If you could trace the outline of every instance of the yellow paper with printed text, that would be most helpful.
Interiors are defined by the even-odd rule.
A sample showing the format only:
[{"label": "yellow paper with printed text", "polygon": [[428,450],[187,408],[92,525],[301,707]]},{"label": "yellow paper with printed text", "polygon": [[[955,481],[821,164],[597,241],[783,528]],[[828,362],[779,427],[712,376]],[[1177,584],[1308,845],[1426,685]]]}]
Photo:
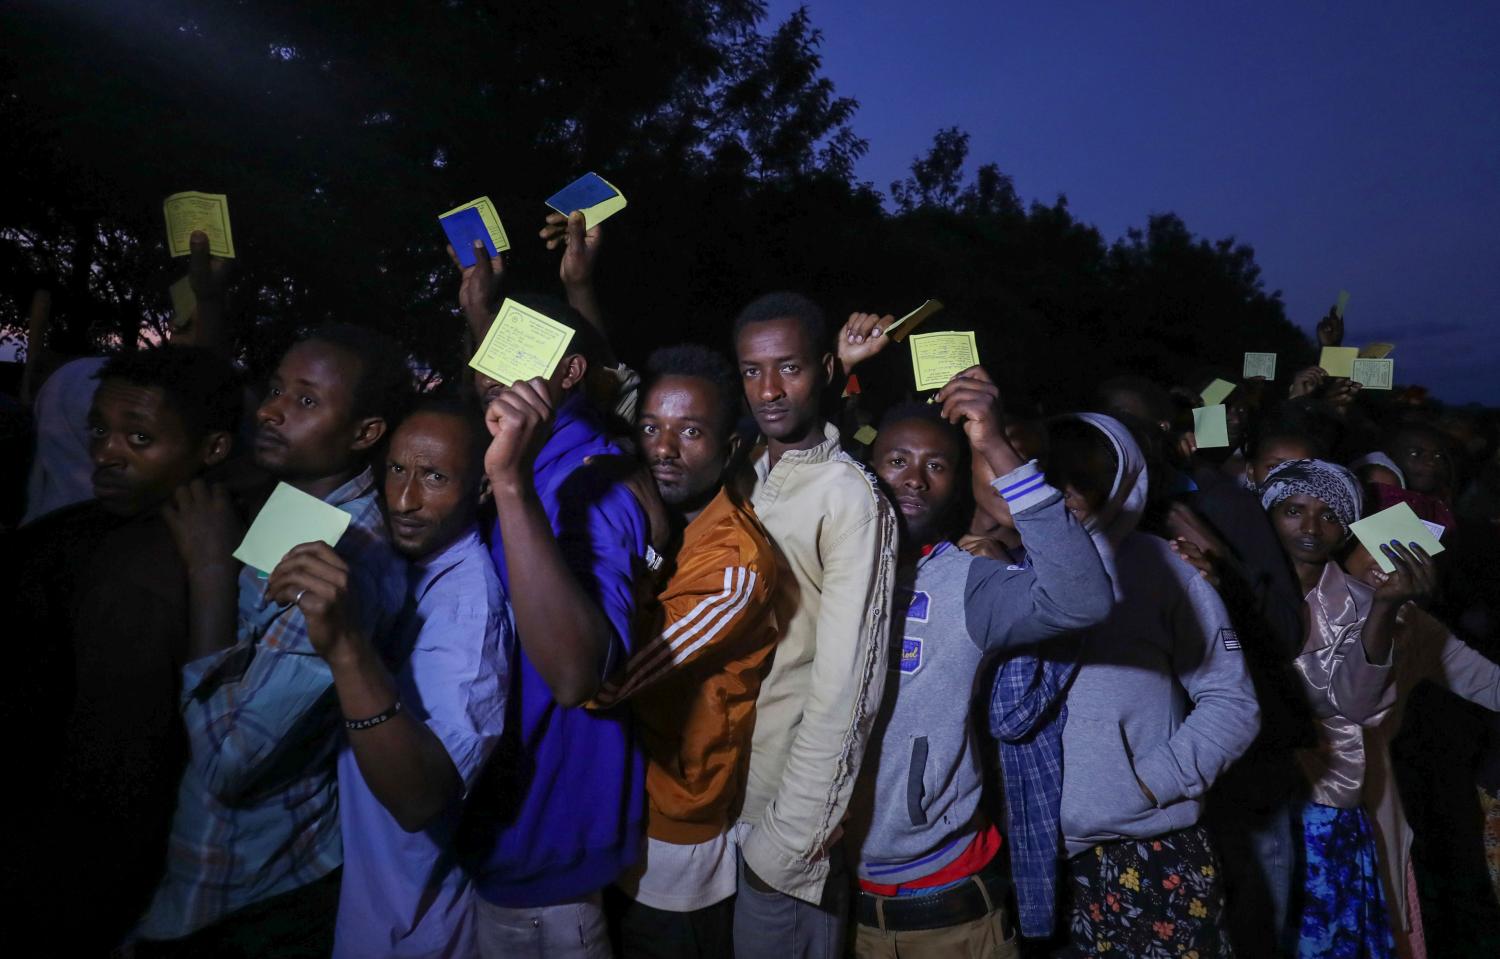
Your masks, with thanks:
[{"label": "yellow paper with printed text", "polygon": [[501,303],[499,312],[469,365],[504,386],[508,386],[518,380],[549,379],[566,352],[575,331],[538,312],[509,299]]},{"label": "yellow paper with printed text", "polygon": [[172,194],[163,202],[169,252],[173,258],[190,254],[190,237],[193,232],[201,230],[208,236],[210,255],[226,258],[235,258],[235,252],[227,205],[227,195],[190,192]]},{"label": "yellow paper with printed text", "polygon": [[918,391],[935,390],[947,384],[954,375],[979,363],[974,332],[941,332],[913,335],[909,339],[915,379],[915,387]]}]

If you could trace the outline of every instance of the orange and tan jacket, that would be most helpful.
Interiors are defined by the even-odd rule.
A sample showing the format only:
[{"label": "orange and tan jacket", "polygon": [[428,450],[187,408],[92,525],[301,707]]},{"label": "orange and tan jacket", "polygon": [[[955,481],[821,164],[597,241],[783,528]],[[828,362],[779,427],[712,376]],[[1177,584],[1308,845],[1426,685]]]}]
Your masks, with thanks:
[{"label": "orange and tan jacket", "polygon": [[716,837],[735,820],[743,798],[757,698],[779,632],[773,607],[778,579],[778,559],[775,546],[749,507],[725,489],[688,525],[669,580],[654,601],[643,607],[636,635],[649,637],[600,691],[593,705],[604,709],[628,700],[634,709],[647,758],[648,836],[671,844],[696,844]]}]

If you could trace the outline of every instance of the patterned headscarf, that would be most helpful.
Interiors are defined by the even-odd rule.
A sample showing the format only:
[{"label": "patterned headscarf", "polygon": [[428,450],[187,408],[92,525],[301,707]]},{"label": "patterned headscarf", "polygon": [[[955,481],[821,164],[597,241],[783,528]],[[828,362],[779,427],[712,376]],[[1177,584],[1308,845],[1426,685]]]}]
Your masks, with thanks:
[{"label": "patterned headscarf", "polygon": [[1361,517],[1361,490],[1357,479],[1347,468],[1334,463],[1315,460],[1287,460],[1273,468],[1259,488],[1263,508],[1268,511],[1292,495],[1308,495],[1321,501],[1335,513],[1346,533],[1351,525]]}]

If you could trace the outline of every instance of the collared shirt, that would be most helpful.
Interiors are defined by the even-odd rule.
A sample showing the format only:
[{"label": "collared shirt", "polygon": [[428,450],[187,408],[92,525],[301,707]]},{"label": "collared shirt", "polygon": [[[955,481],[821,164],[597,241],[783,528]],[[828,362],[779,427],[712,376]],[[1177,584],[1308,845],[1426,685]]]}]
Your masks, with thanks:
[{"label": "collared shirt", "polygon": [[[182,711],[190,743],[190,760],[179,789],[164,877],[138,933],[149,940],[182,938],[246,906],[307,884],[331,872],[342,863],[334,757],[341,739],[331,673],[308,640],[305,617],[296,606],[278,606],[265,596],[267,580],[247,566],[240,574],[237,642],[232,646],[189,663],[183,669]],[[359,627],[382,643],[406,596],[407,566],[391,549],[372,474],[368,468],[323,499],[351,516],[351,522],[335,549],[350,565]]]},{"label": "collared shirt", "polygon": [[[510,604],[477,529],[473,527],[450,546],[413,564],[412,589],[396,630],[400,652],[411,651],[396,679],[403,709],[428,727],[441,741],[468,793],[502,733],[509,671],[506,651],[514,632]],[[473,954],[473,891],[469,877],[454,861],[453,840],[462,804],[460,800],[420,832],[407,832],[372,793],[363,776],[353,749],[346,744],[338,758],[339,795],[345,862],[335,936],[334,957],[465,957]]]}]

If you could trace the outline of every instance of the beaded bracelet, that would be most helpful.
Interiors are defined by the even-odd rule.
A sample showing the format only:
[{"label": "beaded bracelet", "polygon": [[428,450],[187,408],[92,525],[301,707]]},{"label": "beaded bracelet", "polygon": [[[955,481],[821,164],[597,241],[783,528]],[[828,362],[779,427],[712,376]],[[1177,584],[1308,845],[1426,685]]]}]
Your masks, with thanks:
[{"label": "beaded bracelet", "polygon": [[374,716],[364,719],[354,720],[344,719],[344,725],[347,730],[364,730],[381,724],[392,718],[401,711],[401,703],[398,698],[390,708]]}]

